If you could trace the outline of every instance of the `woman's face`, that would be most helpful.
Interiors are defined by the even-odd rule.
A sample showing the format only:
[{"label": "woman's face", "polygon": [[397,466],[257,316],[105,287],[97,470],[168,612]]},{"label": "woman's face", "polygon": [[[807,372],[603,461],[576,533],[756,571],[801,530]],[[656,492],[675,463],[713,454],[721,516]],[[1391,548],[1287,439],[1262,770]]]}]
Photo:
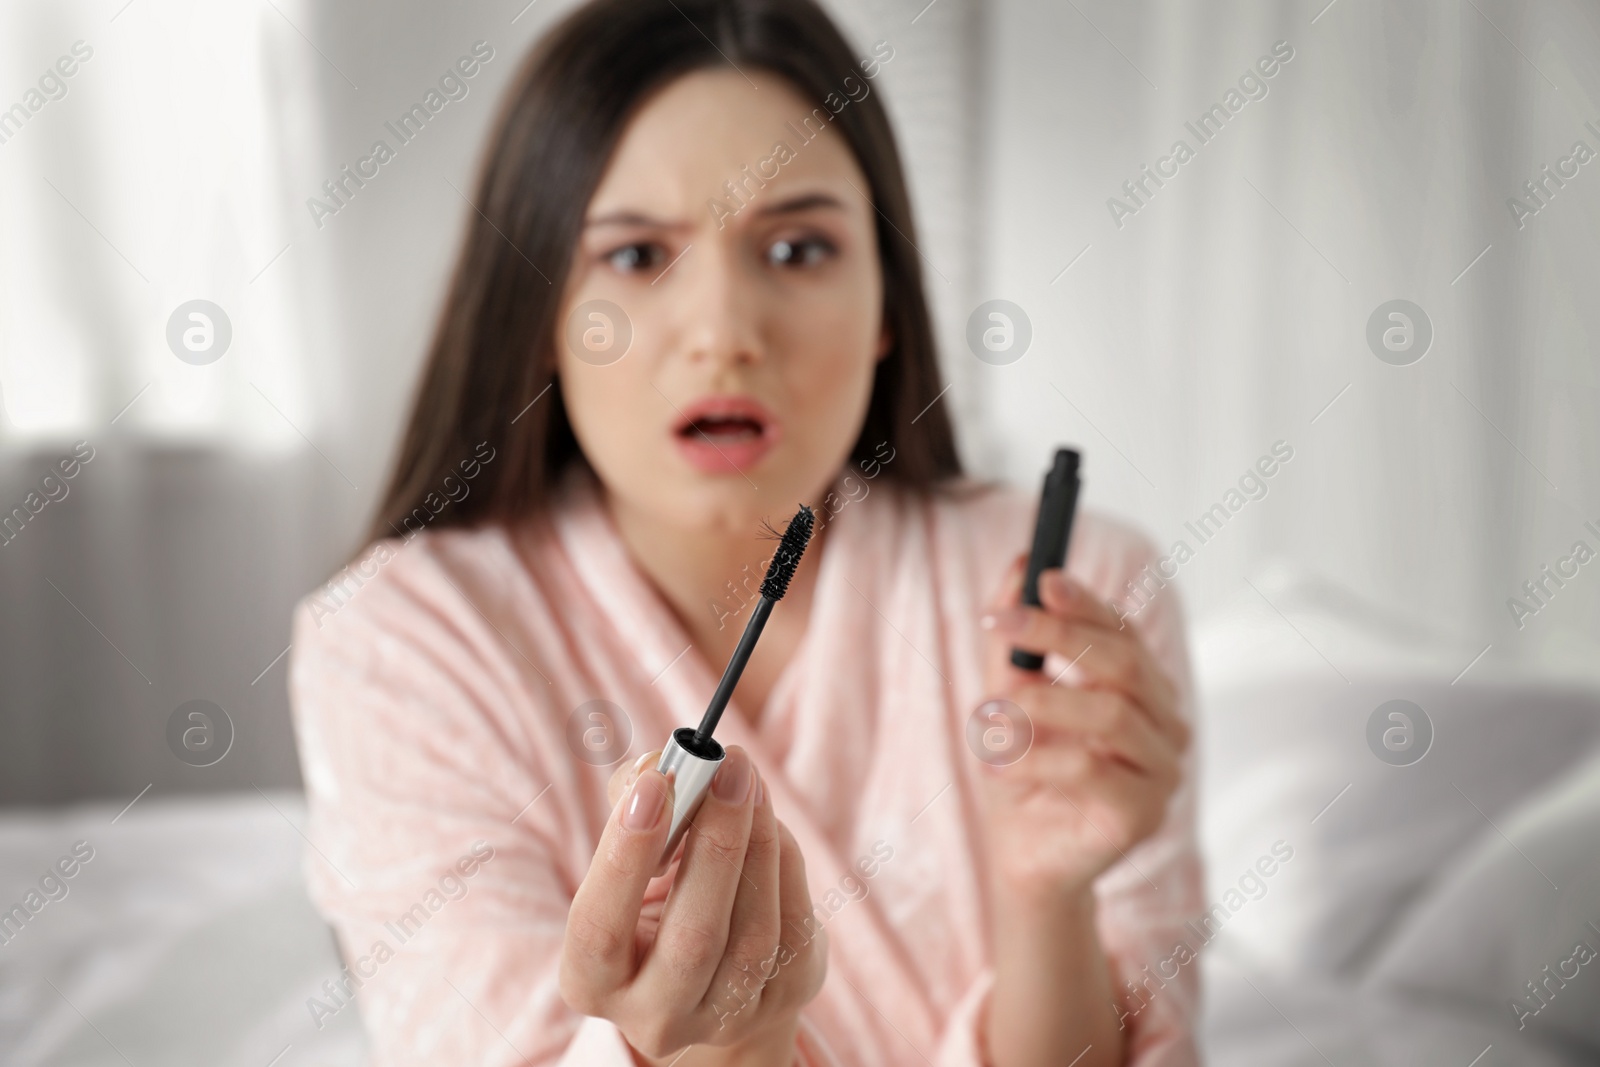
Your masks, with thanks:
[{"label": "woman's face", "polygon": [[882,320],[882,281],[868,184],[839,131],[801,124],[813,110],[783,79],[751,72],[751,80],[732,70],[706,70],[681,77],[648,100],[629,123],[587,209],[556,340],[561,389],[577,439],[616,507],[671,527],[749,534],[764,517],[780,527],[800,502],[817,500],[846,462],[864,419],[876,362],[889,348]]}]

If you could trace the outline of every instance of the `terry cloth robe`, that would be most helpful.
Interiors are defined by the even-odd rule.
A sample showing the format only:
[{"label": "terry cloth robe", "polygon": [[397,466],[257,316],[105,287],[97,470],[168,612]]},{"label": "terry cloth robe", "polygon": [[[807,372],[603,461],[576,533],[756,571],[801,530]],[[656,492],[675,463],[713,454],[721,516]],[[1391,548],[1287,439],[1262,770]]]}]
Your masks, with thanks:
[{"label": "terry cloth robe", "polygon": [[[518,527],[426,531],[380,543],[296,609],[290,689],[311,817],[306,867],[313,901],[335,930],[347,967],[306,1006],[319,1027],[337,1012],[359,1011],[378,1067],[403,1064],[633,1066],[616,1026],[569,1010],[558,993],[558,970],[565,918],[609,814],[606,783],[616,767],[664,744],[672,729],[699,721],[724,665],[707,662],[627,551],[585,467],[568,474],[551,509]],[[993,980],[980,869],[977,760],[967,746],[967,720],[984,698],[979,617],[1013,558],[1031,542],[1035,494],[969,482],[934,497],[917,496],[880,477],[822,521],[834,527],[804,566],[820,567],[808,627],[754,725],[734,702],[717,729],[720,741],[747,749],[804,855],[816,922],[828,931],[827,981],[802,1014],[797,1063],[857,1067],[982,1067],[982,1011]],[[1201,947],[1185,923],[1203,909],[1194,827],[1193,756],[1162,828],[1096,881],[1098,934],[1109,960],[1132,1065],[1194,1065],[1199,963],[1178,947]],[[1085,510],[1075,524],[1068,571],[1103,598],[1121,604],[1157,553],[1130,528]],[[1189,717],[1193,690],[1178,599],[1168,587],[1129,617],[1179,688]],[[1051,654],[1046,675],[1072,685],[1076,671]],[[666,895],[658,878],[646,903]]]}]

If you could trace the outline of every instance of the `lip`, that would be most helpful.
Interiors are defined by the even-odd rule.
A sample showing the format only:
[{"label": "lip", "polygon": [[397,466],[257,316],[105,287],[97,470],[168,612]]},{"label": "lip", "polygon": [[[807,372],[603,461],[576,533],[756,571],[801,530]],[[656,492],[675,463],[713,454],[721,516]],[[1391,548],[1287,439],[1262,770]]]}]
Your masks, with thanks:
[{"label": "lip", "polygon": [[[776,416],[768,408],[753,397],[745,394],[714,394],[701,397],[682,408],[680,416],[672,426],[672,437],[679,454],[692,466],[701,472],[714,474],[742,472],[756,466],[782,438],[782,427]],[[713,443],[705,435],[689,431],[698,420],[711,417],[740,417],[750,419],[762,427],[759,435],[741,441]]]}]

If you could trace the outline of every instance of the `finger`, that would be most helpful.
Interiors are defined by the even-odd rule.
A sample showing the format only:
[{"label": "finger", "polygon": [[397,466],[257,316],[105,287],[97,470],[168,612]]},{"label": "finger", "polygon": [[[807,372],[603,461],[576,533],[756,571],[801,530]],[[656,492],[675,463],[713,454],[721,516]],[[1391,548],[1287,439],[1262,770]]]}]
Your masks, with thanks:
[{"label": "finger", "polygon": [[655,764],[660,759],[660,749],[644,754],[631,764],[625,764],[618,767],[608,782],[608,803],[614,807],[620,797],[627,791],[644,767]]},{"label": "finger", "polygon": [[779,820],[778,827],[780,846],[780,910],[781,926],[779,959],[782,964],[777,977],[768,985],[769,1003],[774,1010],[807,1003],[820,988],[826,969],[827,935],[816,915],[810,895],[803,854],[789,829]]},{"label": "finger", "polygon": [[1098,596],[1080,581],[1068,575],[1063,567],[1042,572],[1040,583],[1041,602],[1070,614],[1089,624],[1116,631],[1125,631],[1131,627],[1109,603]]},{"label": "finger", "polygon": [[987,610],[995,610],[1019,602],[1026,575],[1026,569],[1028,557],[1025,552],[1014,557],[987,605]]},{"label": "finger", "polygon": [[1153,790],[1149,781],[1123,767],[1103,763],[1077,781],[1059,786],[1054,792],[1073,807],[1087,825],[1125,859],[1128,851],[1160,828],[1165,819],[1173,785]]},{"label": "finger", "polygon": [[1054,786],[1068,791],[1112,773],[1132,775],[1146,786],[1168,791],[1181,777],[1180,765],[1170,745],[1159,740],[1137,756],[1139,763],[1080,738],[1055,738],[1047,740],[1036,739],[1024,756],[1013,764],[992,768],[993,772],[1012,786]]},{"label": "finger", "polygon": [[[1132,632],[1108,631],[1046,607],[1035,607],[1019,604],[985,615],[979,625],[992,634],[998,646],[1007,649],[1017,647],[1038,653],[1057,653],[1077,668],[1089,684],[1118,687],[1134,691],[1142,684],[1139,640]],[[1026,671],[1013,667],[1004,677],[1012,688],[1036,683],[1041,675],[1036,671]],[[1009,665],[1008,650],[1004,662]]]},{"label": "finger", "polygon": [[755,771],[747,753],[737,746],[731,746],[685,836],[679,867],[663,910],[657,936],[635,982],[635,990],[657,1011],[668,1004],[687,1014],[701,1005],[727,946],[731,913],[743,877],[742,868],[751,830]]},{"label": "finger", "polygon": [[[999,629],[1006,642],[991,642],[987,669],[1006,680],[1025,685],[1034,673],[1011,667],[1010,652],[1013,647],[1022,647],[1029,651],[1044,652],[1056,649],[1017,645],[1018,623],[1029,606],[1022,604],[1021,593],[1025,583],[1028,555],[1022,554],[1014,559],[998,591],[989,601],[980,622],[984,629]],[[1056,592],[1054,604],[1062,605],[1066,586],[1078,592],[1067,605],[1068,610],[1055,613],[1077,617],[1081,614],[1085,621],[1115,630],[1124,629],[1118,616],[1106,605],[1096,600],[1077,583],[1065,580],[1063,568],[1048,568],[1040,573],[1038,587],[1041,601],[1046,605],[1052,605],[1051,592]]]},{"label": "finger", "polygon": [[1157,698],[1150,703],[1160,721],[1162,709],[1171,709],[1172,715],[1161,725],[1179,737],[1180,749],[1187,746],[1189,730],[1176,711],[1179,694],[1176,686],[1150,650],[1143,633],[1138,627],[1123,620],[1112,606],[1097,596],[1083,584],[1068,576],[1064,570],[1048,572],[1048,580],[1041,582],[1042,600],[1047,608],[1077,618],[1086,625],[1101,628],[1109,635],[1113,633],[1128,640],[1138,663],[1137,674]]},{"label": "finger", "polygon": [[1008,764],[985,765],[991,776],[1013,789],[1032,789],[1038,787],[1076,788],[1093,775],[1099,761],[1086,745],[1076,741],[1058,740],[1052,743],[1046,743],[1036,738],[1023,756]]},{"label": "finger", "polygon": [[748,1012],[760,1004],[765,985],[776,976],[780,919],[780,837],[771,801],[758,775],[750,835],[730,922],[726,950],[709,989],[707,1004],[720,1021],[729,1011]]},{"label": "finger", "polygon": [[613,810],[584,879],[575,894],[567,919],[561,967],[561,989],[574,1009],[591,1015],[634,977],[635,934],[644,893],[666,841],[671,805],[671,783],[651,766],[643,770]]},{"label": "finger", "polygon": [[[1120,631],[1107,629],[1065,612],[1058,603],[1053,607],[1035,608],[1019,605],[985,617],[982,624],[1004,640],[1037,652],[1054,652],[1066,658],[1082,676],[1087,687],[1113,689],[1124,694],[1147,711],[1163,731],[1179,738],[1188,730],[1175,711],[1177,691],[1148,650],[1141,635],[1131,627]],[[1039,675],[1014,669],[1000,680],[1010,690],[1036,680]]]},{"label": "finger", "polygon": [[1118,692],[1076,690],[1047,686],[1035,686],[1015,694],[1014,700],[1028,716],[1036,738],[1029,752],[1062,740],[1085,746],[1096,757],[1119,760],[1144,773],[1154,774],[1177,761],[1179,753],[1171,739],[1161,732],[1151,718]]},{"label": "finger", "polygon": [[[1001,635],[991,631],[985,642],[983,670],[986,690],[997,693],[1017,684],[1024,684],[1031,676],[1014,668],[1010,663],[1011,643]],[[1025,553],[1015,557],[984,609],[984,619],[1019,604],[1026,573],[1027,557]]]},{"label": "finger", "polygon": [[1081,744],[1061,742],[1036,748],[1015,764],[989,770],[1000,787],[1021,797],[1039,794],[1047,805],[1059,799],[1071,805],[1079,816],[1103,837],[1118,841],[1124,849],[1132,845],[1121,831],[1131,827],[1137,829],[1130,840],[1137,841],[1160,825],[1169,801],[1182,779],[1178,768],[1156,776],[1144,774],[1120,762],[1097,758]]}]

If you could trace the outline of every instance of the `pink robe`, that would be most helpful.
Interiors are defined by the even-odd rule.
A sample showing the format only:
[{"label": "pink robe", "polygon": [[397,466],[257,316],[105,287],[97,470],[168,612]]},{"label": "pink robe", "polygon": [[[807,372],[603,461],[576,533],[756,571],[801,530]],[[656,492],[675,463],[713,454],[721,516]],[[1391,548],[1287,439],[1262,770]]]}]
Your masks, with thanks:
[{"label": "pink robe", "polygon": [[[628,554],[586,473],[568,477],[559,507],[519,530],[430,531],[368,551],[340,585],[309,596],[296,611],[290,686],[311,816],[308,874],[313,899],[335,929],[348,966],[307,1009],[322,1023],[355,989],[378,1064],[633,1065],[614,1025],[574,1013],[562,1001],[556,980],[565,917],[609,813],[605,785],[618,763],[660,746],[673,728],[698,721],[723,665],[706,662]],[[967,718],[983,698],[979,615],[1012,558],[1030,543],[1035,494],[985,486],[921,502],[880,477],[838,512],[821,550],[811,620],[755,726],[733,705],[718,738],[747,748],[804,854],[811,894],[831,945],[825,986],[802,1014],[798,1063],[981,1067],[981,1012],[992,980],[978,852],[977,762],[965,744]],[[1097,881],[1098,929],[1121,997],[1131,1063],[1144,1067],[1194,1064],[1199,962],[1173,963],[1176,944],[1200,945],[1185,925],[1203,906],[1193,823],[1192,763],[1163,828]],[[1112,601],[1155,555],[1131,529],[1085,511],[1074,530],[1069,572]],[[1190,707],[1192,689],[1180,608],[1170,588],[1132,618]],[[632,728],[631,744],[606,767],[574,758],[596,721],[573,713],[596,698],[621,706]]]}]

